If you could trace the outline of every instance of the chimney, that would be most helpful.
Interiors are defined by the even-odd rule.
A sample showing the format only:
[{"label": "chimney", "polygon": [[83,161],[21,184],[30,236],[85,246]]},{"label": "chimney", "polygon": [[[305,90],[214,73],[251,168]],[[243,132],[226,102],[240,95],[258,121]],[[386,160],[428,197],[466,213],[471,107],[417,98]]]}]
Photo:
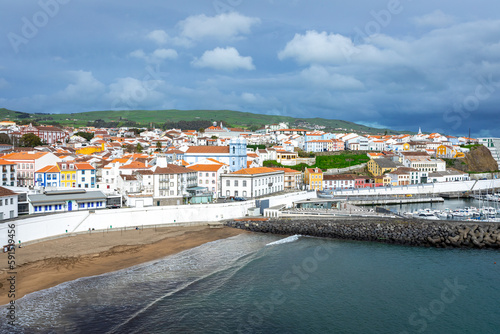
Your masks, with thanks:
[{"label": "chimney", "polygon": [[167,158],[166,155],[162,154],[158,154],[156,158],[156,165],[159,167],[164,168],[168,166]]}]

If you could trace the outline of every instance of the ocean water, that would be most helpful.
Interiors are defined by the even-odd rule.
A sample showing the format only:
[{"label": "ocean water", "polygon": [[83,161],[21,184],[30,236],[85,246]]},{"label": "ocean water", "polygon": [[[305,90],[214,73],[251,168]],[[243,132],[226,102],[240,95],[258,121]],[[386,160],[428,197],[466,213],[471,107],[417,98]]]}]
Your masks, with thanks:
[{"label": "ocean water", "polygon": [[108,274],[80,279],[18,299],[19,326],[15,329],[0,321],[0,333],[385,333],[498,333],[500,326],[500,252],[488,250],[442,249],[418,248],[373,243],[340,241],[300,236],[283,237],[259,234],[245,234],[213,242],[152,262]]}]

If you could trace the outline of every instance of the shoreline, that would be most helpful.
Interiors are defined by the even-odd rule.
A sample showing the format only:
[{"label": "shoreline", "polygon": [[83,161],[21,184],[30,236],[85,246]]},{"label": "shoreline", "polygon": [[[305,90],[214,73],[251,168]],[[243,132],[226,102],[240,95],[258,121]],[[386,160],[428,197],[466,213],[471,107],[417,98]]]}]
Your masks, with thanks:
[{"label": "shoreline", "polygon": [[226,222],[226,226],[253,232],[268,233],[278,235],[293,235],[297,234],[343,240],[366,241],[413,246],[450,248],[500,249],[500,223],[484,223],[464,221],[425,220],[382,217],[342,218],[309,217],[281,218],[266,221],[234,220]]},{"label": "shoreline", "polygon": [[[86,234],[35,243],[16,249],[15,257],[16,263],[16,301],[30,293],[46,289],[75,279],[99,275],[112,272],[162,258],[209,242],[227,238],[248,232],[227,227],[217,228],[211,228],[206,225],[181,227],[165,227],[154,229],[133,230]],[[0,253],[0,299],[0,305],[5,305],[11,301],[8,295],[7,253]]]}]

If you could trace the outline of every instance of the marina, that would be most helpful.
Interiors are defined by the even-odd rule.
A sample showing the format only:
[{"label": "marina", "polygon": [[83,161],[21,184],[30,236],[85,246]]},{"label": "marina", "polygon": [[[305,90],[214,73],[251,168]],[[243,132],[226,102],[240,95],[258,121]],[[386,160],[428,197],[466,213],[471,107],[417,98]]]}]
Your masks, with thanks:
[{"label": "marina", "polygon": [[422,219],[459,220],[470,220],[496,222],[500,221],[500,204],[498,200],[493,200],[499,196],[497,195],[489,195],[489,200],[486,200],[486,196],[482,198],[453,199],[430,203],[409,203],[398,205],[386,205],[384,208],[402,216]]}]

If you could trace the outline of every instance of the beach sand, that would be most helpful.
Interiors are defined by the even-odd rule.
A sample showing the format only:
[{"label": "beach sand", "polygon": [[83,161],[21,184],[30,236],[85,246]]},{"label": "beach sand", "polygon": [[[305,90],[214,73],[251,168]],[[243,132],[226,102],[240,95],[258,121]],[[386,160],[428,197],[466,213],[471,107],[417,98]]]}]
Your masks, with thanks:
[{"label": "beach sand", "polygon": [[[56,239],[33,244],[20,248],[16,248],[15,258],[16,262],[16,300],[27,294],[55,286],[61,283],[79,278],[97,275],[122,269],[164,257],[188,249],[193,248],[208,242],[226,238],[247,232],[240,230],[226,227],[220,228],[209,228],[206,224],[201,226],[152,228],[141,230],[134,230],[106,232],[95,232]],[[9,287],[7,269],[7,253],[0,253],[0,268],[4,270],[0,275],[0,305],[7,304],[12,299],[8,297]]]}]

